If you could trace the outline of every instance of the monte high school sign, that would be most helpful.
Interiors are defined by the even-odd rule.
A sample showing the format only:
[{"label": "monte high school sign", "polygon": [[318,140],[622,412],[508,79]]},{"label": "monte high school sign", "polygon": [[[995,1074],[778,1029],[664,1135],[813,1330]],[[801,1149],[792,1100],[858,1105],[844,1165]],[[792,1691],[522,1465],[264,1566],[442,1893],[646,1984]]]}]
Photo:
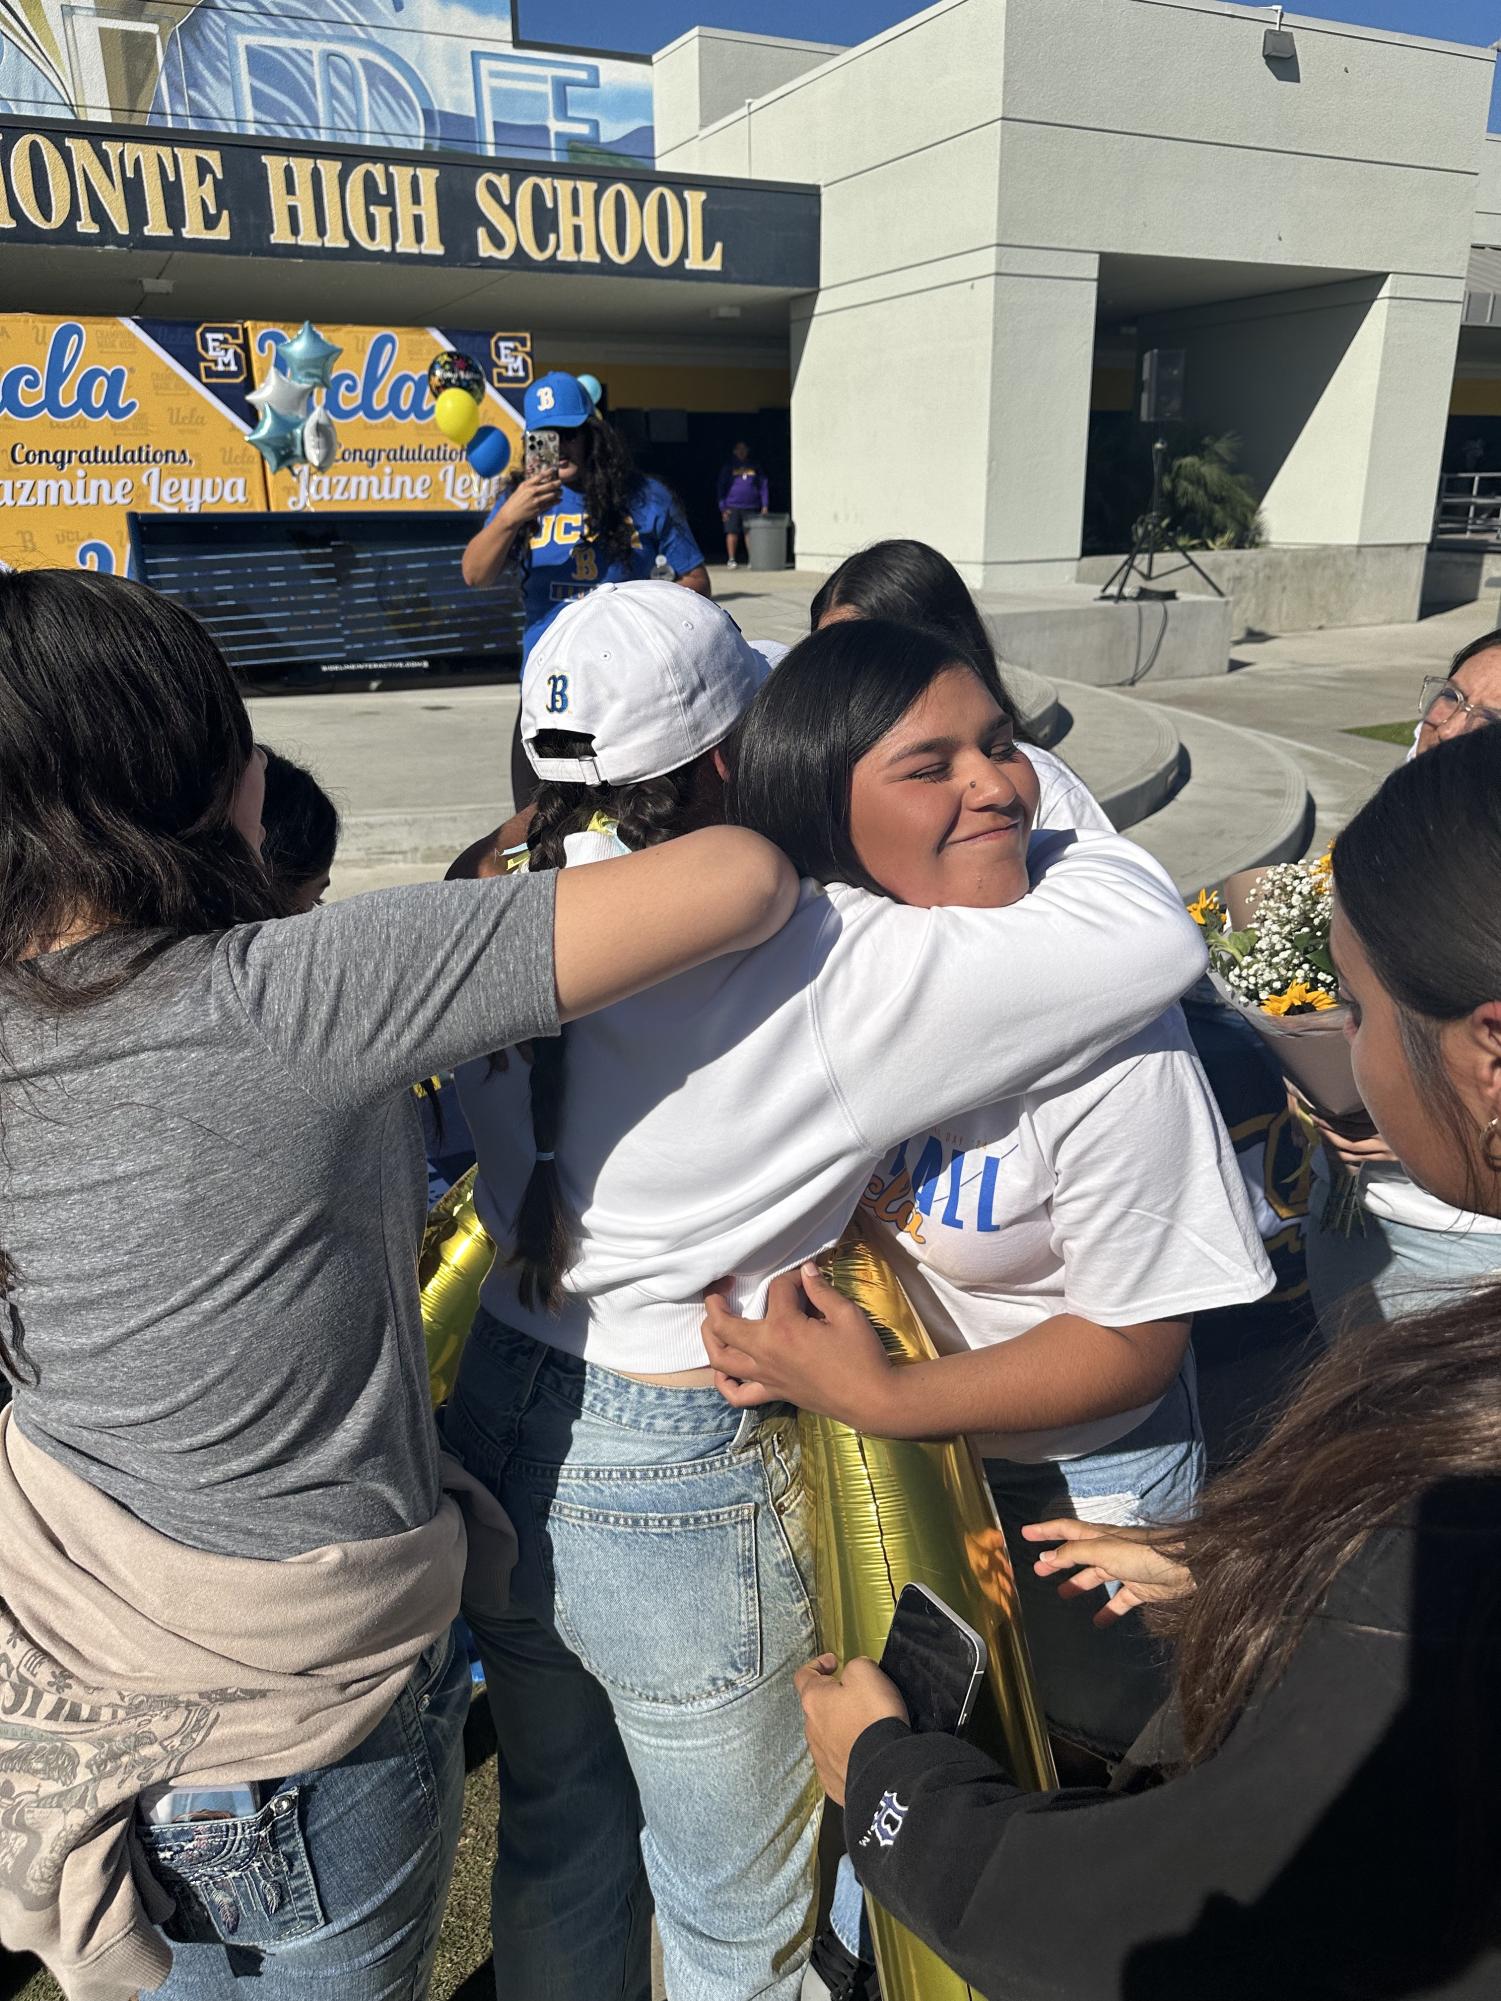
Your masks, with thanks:
[{"label": "monte high school sign", "polygon": [[141,130],[0,122],[0,244],[23,243],[442,264],[452,267],[570,271],[812,289],[818,284],[819,194],[803,187],[704,180],[688,182],[632,170],[537,171],[533,165],[409,152],[376,154],[227,140],[219,135],[144,136]]}]

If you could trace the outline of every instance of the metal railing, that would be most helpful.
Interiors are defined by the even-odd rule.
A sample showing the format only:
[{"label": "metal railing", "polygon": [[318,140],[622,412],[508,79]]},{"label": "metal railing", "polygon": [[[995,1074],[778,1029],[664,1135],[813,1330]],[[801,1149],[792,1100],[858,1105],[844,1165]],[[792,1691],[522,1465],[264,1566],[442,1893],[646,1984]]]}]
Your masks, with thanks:
[{"label": "metal railing", "polygon": [[1435,537],[1467,537],[1493,541],[1501,540],[1501,472],[1470,472],[1444,475],[1441,479],[1434,528]]}]

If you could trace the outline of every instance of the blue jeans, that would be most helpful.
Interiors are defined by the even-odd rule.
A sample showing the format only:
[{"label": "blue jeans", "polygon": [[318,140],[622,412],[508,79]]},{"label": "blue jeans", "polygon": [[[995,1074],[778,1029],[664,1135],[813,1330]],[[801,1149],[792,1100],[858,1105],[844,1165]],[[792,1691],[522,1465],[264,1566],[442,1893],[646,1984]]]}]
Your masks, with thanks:
[{"label": "blue jeans", "polygon": [[[1039,1580],[1032,1567],[1039,1548],[1020,1537],[1021,1526],[1066,1515],[1122,1526],[1181,1519],[1193,1512],[1203,1480],[1205,1457],[1198,1412],[1195,1365],[1190,1349],[1181,1372],[1152,1415],[1128,1435],[1098,1451],[1069,1460],[1034,1463],[989,1460],[985,1469],[1009,1547],[1037,1691],[1051,1731],[1112,1760],[1119,1759],[1169,1693],[1169,1654],[1132,1616],[1103,1630],[1090,1618],[1099,1601],[1062,1600],[1055,1581]],[[840,1858],[830,1923],[847,1950],[868,1961],[872,1955],[863,1920],[863,1894],[847,1857]]]},{"label": "blue jeans", "polygon": [[156,1995],[168,2001],[358,2001],[419,2001],[427,1990],[463,1808],[463,1730],[471,1690],[467,1658],[450,1631],[430,1647],[385,1719],[343,1762],[263,1786],[260,1810],[248,1818],[138,1826],[137,1833],[154,1873],[178,1904],[165,1929],[173,1944],[173,1968]]},{"label": "blue jeans", "polygon": [[1443,1304],[1476,1280],[1501,1273],[1501,1235],[1469,1229],[1431,1230],[1382,1219],[1363,1210],[1364,1231],[1356,1224],[1349,1234],[1322,1228],[1319,1223],[1329,1191],[1328,1166],[1322,1151],[1316,1155],[1306,1242],[1306,1257],[1311,1296],[1326,1341],[1344,1324],[1386,1321]]},{"label": "blue jeans", "polygon": [[516,1332],[480,1313],[443,1420],[447,1445],[507,1506],[521,1545],[505,1618],[472,1622],[498,1734],[501,1807],[492,1903],[497,1993],[503,2001],[650,2001],[649,1920],[655,1903],[668,1990],[676,2001],[791,2001],[799,1986],[815,1913],[814,1859],[820,1804],[791,1677],[813,1654],[808,1512],[793,1417],[781,1407],[739,1415],[714,1390],[664,1389],[593,1367]]}]

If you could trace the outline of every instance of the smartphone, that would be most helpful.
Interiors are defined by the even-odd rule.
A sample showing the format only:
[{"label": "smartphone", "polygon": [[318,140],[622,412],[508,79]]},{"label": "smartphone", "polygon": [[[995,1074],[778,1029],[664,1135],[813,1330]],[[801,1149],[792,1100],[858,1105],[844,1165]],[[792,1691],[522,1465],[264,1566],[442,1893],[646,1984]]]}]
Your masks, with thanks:
[{"label": "smartphone", "polygon": [[542,474],[556,474],[560,459],[560,440],[558,431],[553,428],[526,432],[524,452],[524,471],[527,478]]},{"label": "smartphone", "polygon": [[138,1796],[137,1808],[140,1819],[151,1826],[176,1822],[251,1818],[258,1810],[259,1788],[253,1785],[232,1785],[219,1788],[178,1789],[157,1786]]},{"label": "smartphone", "polygon": [[931,1591],[919,1583],[908,1583],[900,1593],[880,1665],[904,1699],[914,1731],[958,1734],[968,1719],[985,1670],[986,1648],[978,1633]]}]

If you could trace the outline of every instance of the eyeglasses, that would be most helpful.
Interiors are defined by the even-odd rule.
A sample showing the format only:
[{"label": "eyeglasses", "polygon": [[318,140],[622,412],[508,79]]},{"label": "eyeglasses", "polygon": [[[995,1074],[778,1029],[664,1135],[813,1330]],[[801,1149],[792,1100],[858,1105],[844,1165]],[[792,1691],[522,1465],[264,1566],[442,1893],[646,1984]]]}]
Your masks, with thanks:
[{"label": "eyeglasses", "polygon": [[1462,731],[1501,724],[1501,710],[1470,702],[1453,682],[1444,677],[1430,676],[1423,681],[1420,698],[1420,715],[1424,723],[1435,728],[1441,727],[1456,714],[1463,716]]}]

